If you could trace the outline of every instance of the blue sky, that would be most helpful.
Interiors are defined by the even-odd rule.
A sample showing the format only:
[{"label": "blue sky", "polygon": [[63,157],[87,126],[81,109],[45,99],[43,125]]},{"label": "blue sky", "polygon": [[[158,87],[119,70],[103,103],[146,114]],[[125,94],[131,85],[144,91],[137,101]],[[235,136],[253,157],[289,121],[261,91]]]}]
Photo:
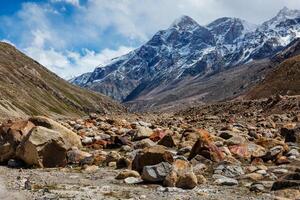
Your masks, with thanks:
[{"label": "blue sky", "polygon": [[246,0],[25,0],[1,0],[0,13],[0,40],[10,43],[54,72],[65,79],[93,70],[95,66],[108,63],[113,58],[124,54],[139,46],[145,42],[158,30],[167,28],[174,20],[182,15],[188,15],[192,17],[202,25],[206,24],[219,17],[228,16],[239,17],[254,23],[258,24],[274,16],[282,7],[286,6],[293,9],[300,9],[300,5],[299,0],[254,0],[250,1]]}]

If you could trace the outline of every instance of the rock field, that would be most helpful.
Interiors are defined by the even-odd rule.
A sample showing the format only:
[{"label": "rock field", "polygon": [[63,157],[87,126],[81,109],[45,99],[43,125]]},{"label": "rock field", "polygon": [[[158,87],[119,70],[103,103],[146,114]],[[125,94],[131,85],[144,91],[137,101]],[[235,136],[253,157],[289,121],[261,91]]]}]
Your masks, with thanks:
[{"label": "rock field", "polygon": [[278,97],[260,102],[251,102],[220,104],[195,108],[173,114],[130,114],[114,116],[103,116],[92,113],[86,117],[74,119],[57,119],[53,120],[46,117],[38,116],[25,119],[4,121],[0,128],[0,160],[2,164],[0,168],[0,199],[222,199],[300,199],[300,125],[299,98],[291,99],[287,97]]}]

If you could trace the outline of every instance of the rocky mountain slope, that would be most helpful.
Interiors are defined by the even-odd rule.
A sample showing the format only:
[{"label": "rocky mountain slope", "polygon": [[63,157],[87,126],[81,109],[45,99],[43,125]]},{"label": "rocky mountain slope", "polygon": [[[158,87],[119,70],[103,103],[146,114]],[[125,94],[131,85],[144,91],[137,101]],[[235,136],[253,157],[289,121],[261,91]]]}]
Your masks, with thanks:
[{"label": "rocky mountain slope", "polygon": [[0,43],[0,118],[5,117],[44,114],[49,115],[53,114],[70,115],[76,115],[91,112],[122,111],[124,108],[109,98],[99,94],[79,88],[70,84],[57,76],[35,61],[31,59],[10,45],[5,43]]},{"label": "rocky mountain slope", "polygon": [[267,76],[265,80],[261,83],[254,87],[247,95],[247,97],[252,99],[268,97],[272,95],[278,94],[283,95],[299,95],[300,93],[300,55],[296,56],[286,60],[282,63],[269,74]]},{"label": "rocky mountain slope", "polygon": [[[187,102],[196,99],[200,101],[222,100],[238,93],[237,88],[242,89],[260,81],[266,73],[258,73],[267,70],[268,64],[264,62],[280,51],[292,41],[300,36],[300,11],[284,8],[273,18],[258,26],[249,23],[243,20],[235,18],[220,18],[205,26],[201,26],[188,16],[184,16],[174,22],[168,29],[157,32],[146,44],[128,54],[115,59],[107,66],[95,69],[92,73],[86,74],[73,80],[73,83],[102,93],[138,108],[142,104],[147,107],[160,106],[177,101]],[[214,89],[217,89],[229,83],[229,87],[217,94]],[[232,75],[243,82],[229,80]],[[223,83],[222,79],[228,80]],[[256,65],[258,61],[260,68]],[[227,89],[229,93],[224,94]]]},{"label": "rocky mountain slope", "polygon": [[249,99],[254,99],[268,97],[272,95],[300,95],[300,79],[299,81],[300,73],[300,39],[297,39],[289,45],[282,51],[280,52],[272,58],[272,64],[275,65],[278,63],[278,66],[274,67],[264,80],[254,87],[248,92],[246,93],[245,97]]}]

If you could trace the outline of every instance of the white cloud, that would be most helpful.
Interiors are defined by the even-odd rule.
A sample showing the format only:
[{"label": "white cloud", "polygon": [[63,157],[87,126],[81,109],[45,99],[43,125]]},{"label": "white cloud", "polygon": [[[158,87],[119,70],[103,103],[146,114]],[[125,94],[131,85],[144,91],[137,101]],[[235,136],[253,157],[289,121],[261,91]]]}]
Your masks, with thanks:
[{"label": "white cloud", "polygon": [[75,6],[79,7],[80,5],[80,1],[78,0],[50,0],[51,3],[56,3],[60,2],[70,4],[74,6]]},{"label": "white cloud", "polygon": [[94,51],[86,49],[82,50],[84,51],[82,55],[76,52],[71,51],[65,52],[56,51],[53,49],[48,49],[41,48],[34,46],[24,49],[24,53],[25,53],[60,76],[66,79],[72,78],[86,72],[93,71],[95,67],[99,65],[103,65],[107,64],[110,60],[114,58],[125,54],[134,49],[133,48],[121,46],[118,50],[105,49],[98,53]]}]

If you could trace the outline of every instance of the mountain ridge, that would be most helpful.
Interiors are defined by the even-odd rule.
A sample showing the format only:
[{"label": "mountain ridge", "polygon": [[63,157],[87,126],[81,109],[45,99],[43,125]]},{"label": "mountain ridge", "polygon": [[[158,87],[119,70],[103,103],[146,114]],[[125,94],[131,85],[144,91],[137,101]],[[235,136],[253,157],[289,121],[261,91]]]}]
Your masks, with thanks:
[{"label": "mountain ridge", "polygon": [[[224,17],[216,20],[206,26],[201,26],[194,20],[188,16],[184,16],[175,21],[168,29],[159,31],[146,43],[139,48],[125,55],[113,60],[112,63],[102,68],[96,68],[91,74],[86,83],[80,85],[93,90],[108,95],[121,102],[128,102],[148,98],[157,92],[162,94],[169,89],[178,83],[190,80],[204,80],[205,78],[231,68],[235,68],[253,61],[269,58],[276,54],[296,38],[300,37],[300,11],[296,10],[291,10],[284,8],[274,17],[259,26],[255,26],[241,19]],[[156,103],[154,98],[152,104]],[[175,92],[176,99],[181,97],[176,96]]]}]

